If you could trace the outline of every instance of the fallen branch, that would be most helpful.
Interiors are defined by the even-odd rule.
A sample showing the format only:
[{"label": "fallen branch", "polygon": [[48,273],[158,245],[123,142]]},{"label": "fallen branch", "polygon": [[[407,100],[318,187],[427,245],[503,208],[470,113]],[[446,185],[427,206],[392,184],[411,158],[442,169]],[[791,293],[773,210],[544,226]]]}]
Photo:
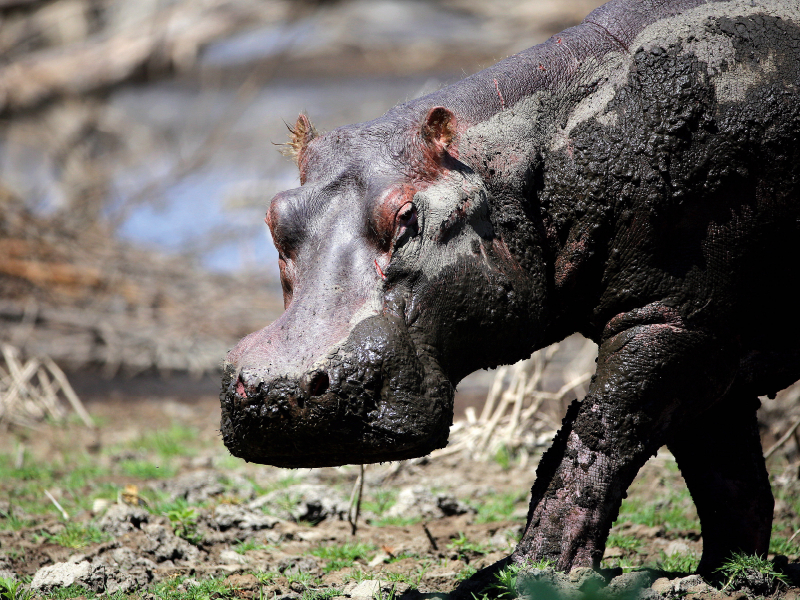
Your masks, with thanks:
[{"label": "fallen branch", "polygon": [[765,460],[769,458],[781,447],[791,438],[794,433],[800,425],[800,417],[798,417],[793,424],[785,434],[768,450],[764,454]]}]

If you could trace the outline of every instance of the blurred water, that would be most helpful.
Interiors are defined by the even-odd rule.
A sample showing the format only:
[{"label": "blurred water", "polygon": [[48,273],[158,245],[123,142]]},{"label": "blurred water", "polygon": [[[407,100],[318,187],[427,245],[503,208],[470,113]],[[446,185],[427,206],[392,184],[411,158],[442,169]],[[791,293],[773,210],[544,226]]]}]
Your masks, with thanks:
[{"label": "blurred water", "polygon": [[[278,258],[263,220],[270,198],[279,191],[299,185],[295,165],[280,154],[274,144],[286,141],[286,123],[293,123],[301,109],[306,111],[319,129],[325,131],[341,125],[376,118],[396,104],[438,87],[443,77],[289,80],[272,82],[242,107],[236,104],[236,90],[223,89],[211,90],[165,83],[118,91],[110,98],[109,108],[128,130],[137,132],[153,146],[148,152],[139,152],[140,159],[117,169],[111,213],[148,188],[153,187],[127,215],[118,229],[123,238],[173,251],[198,253],[207,267],[224,271],[258,268]],[[223,134],[208,150],[208,160],[177,177],[170,176],[184,159],[193,157],[226,118],[230,121]]]}]

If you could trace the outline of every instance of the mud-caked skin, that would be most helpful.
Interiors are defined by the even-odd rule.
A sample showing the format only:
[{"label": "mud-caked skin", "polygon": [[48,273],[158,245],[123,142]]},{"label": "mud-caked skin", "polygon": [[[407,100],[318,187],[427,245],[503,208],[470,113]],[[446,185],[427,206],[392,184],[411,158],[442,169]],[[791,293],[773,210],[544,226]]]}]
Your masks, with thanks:
[{"label": "mud-caked skin", "polygon": [[767,553],[774,505],[756,427],[757,396],[775,393],[800,378],[800,316],[792,288],[800,272],[800,2],[781,0],[613,0],[592,13],[583,23],[452,86],[395,108],[379,119],[317,135],[304,115],[297,120],[292,141],[301,173],[301,187],[275,196],[266,215],[279,255],[286,312],[272,325],[243,339],[227,356],[222,391],[222,435],[232,453],[251,461],[293,467],[375,462],[419,456],[445,445],[452,418],[453,387],[472,370],[513,362],[576,331],[599,344],[597,370],[586,398],[571,405],[558,436],[538,467],[526,531],[512,558],[517,561],[551,559],[561,569],[600,563],[609,528],[639,467],[664,444],[674,453],[698,508],[705,547],[699,570],[710,575],[731,552]]}]

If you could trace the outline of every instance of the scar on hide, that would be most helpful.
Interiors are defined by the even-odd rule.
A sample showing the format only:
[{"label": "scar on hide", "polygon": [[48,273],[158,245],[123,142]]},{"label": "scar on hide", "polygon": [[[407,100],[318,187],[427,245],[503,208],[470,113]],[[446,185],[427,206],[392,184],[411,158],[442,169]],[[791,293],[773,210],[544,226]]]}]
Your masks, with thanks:
[{"label": "scar on hide", "polygon": [[503,96],[499,88],[498,80],[495,77],[493,80],[496,91],[499,98],[502,110],[505,110],[505,104]]}]

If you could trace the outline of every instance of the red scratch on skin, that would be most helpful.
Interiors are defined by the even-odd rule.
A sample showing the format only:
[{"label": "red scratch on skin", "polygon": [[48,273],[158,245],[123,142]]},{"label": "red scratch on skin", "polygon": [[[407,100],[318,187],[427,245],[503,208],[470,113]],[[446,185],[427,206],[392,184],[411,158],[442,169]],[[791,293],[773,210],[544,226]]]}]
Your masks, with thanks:
[{"label": "red scratch on skin", "polygon": [[500,90],[498,82],[496,78],[493,79],[493,80],[500,102],[502,110],[505,110],[505,106],[504,99]]},{"label": "red scratch on skin", "polygon": [[377,259],[375,259],[374,262],[377,271],[381,278],[385,281],[386,277],[384,273],[378,263]]},{"label": "red scratch on skin", "polygon": [[540,63],[538,66],[538,69],[543,71],[547,70],[546,69],[543,64]]},{"label": "red scratch on skin", "polygon": [[562,42],[562,38],[558,38],[556,43],[559,44],[563,43]]}]

